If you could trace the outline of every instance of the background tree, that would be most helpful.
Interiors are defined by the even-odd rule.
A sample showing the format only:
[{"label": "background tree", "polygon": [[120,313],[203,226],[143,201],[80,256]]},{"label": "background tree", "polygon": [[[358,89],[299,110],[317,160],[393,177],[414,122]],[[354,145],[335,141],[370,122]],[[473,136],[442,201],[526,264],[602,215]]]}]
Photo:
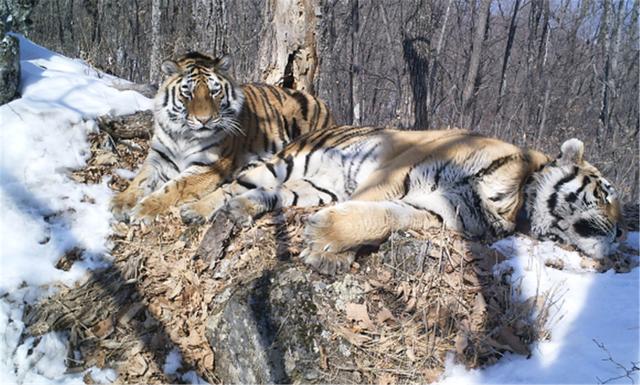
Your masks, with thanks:
[{"label": "background tree", "polygon": [[312,91],[328,102],[339,123],[388,125],[410,129],[427,129],[460,125],[525,146],[534,146],[554,155],[564,139],[575,136],[586,142],[588,158],[608,175],[627,199],[638,200],[639,65],[638,0],[470,0],[393,0],[383,1],[335,0],[302,0],[294,2],[258,0],[110,0],[51,0],[38,3],[33,16],[36,22],[31,38],[46,46],[72,56],[80,56],[104,70],[138,82],[158,82],[159,64],[165,58],[192,48],[214,54],[229,53],[234,59],[234,75],[241,81],[264,81]]}]

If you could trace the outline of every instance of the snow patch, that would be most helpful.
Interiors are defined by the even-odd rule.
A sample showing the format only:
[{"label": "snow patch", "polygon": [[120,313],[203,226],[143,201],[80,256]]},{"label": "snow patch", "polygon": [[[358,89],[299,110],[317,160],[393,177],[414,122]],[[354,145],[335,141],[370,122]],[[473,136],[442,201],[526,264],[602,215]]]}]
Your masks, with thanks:
[{"label": "snow patch", "polygon": [[[65,334],[49,333],[41,337],[27,337],[21,342],[24,325],[21,320],[24,306],[52,293],[51,283],[72,284],[91,270],[104,265],[109,260],[107,242],[111,215],[108,208],[111,192],[106,184],[88,185],[76,183],[67,176],[70,170],[83,167],[90,154],[87,134],[97,131],[95,117],[105,114],[119,115],[152,108],[152,101],[132,91],[118,91],[110,86],[125,82],[97,71],[81,61],[67,58],[40,47],[20,35],[15,35],[20,41],[21,82],[20,91],[22,97],[0,107],[0,228],[0,373],[0,383],[82,383],[82,373],[66,374],[67,343]],[[81,249],[83,258],[65,272],[54,267],[61,255],[74,248]],[[94,368],[90,372],[97,382],[112,382],[116,373]]]},{"label": "snow patch", "polygon": [[179,350],[174,347],[167,355],[163,369],[164,374],[168,375],[172,375],[176,374],[177,370],[182,366],[182,357]]},{"label": "snow patch", "polygon": [[119,168],[114,170],[116,174],[117,175],[122,178],[125,179],[130,180],[134,178],[137,174],[136,172],[130,170]]},{"label": "snow patch", "polygon": [[[594,383],[618,377],[625,372],[607,360],[609,354],[597,346],[595,342],[602,343],[616,361],[630,369],[633,362],[638,362],[640,355],[640,268],[636,267],[630,273],[618,274],[611,270],[601,274],[592,272],[580,267],[580,257],[577,253],[565,250],[550,242],[539,242],[523,236],[512,236],[496,242],[493,246],[510,258],[497,269],[513,268],[512,281],[516,283],[521,282],[521,300],[553,289],[560,294],[559,300],[551,309],[550,319],[551,339],[534,344],[530,358],[508,353],[496,364],[487,368],[468,370],[449,359],[445,372],[441,377],[440,384],[473,384]],[[565,268],[561,270],[544,265],[548,260],[563,261]],[[628,234],[627,244],[631,245],[638,240],[638,232]],[[630,383],[629,378],[621,378],[608,383]],[[632,374],[633,382],[638,383],[640,376],[637,371]]]},{"label": "snow patch", "polygon": [[201,385],[208,385],[209,383],[207,382],[199,376],[196,372],[192,370],[185,373],[181,376],[182,381],[186,382],[185,383]]}]

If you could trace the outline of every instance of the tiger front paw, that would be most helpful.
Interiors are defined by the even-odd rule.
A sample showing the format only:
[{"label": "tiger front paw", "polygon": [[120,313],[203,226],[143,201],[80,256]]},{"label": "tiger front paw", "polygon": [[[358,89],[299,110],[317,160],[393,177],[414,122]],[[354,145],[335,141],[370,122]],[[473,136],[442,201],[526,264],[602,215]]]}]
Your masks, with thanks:
[{"label": "tiger front paw", "polygon": [[300,256],[304,262],[320,273],[326,275],[333,275],[348,271],[355,258],[355,251],[332,252],[329,247],[328,250],[321,248],[313,248],[313,246],[309,246],[301,252]]},{"label": "tiger front paw", "polygon": [[160,197],[153,194],[148,196],[143,199],[136,205],[135,205],[131,211],[131,219],[134,221],[142,221],[146,223],[149,223],[154,220],[157,215],[161,214],[166,211],[169,207],[161,197]]},{"label": "tiger front paw", "polygon": [[136,194],[128,190],[119,193],[112,199],[111,204],[111,210],[115,218],[119,221],[125,221],[129,219],[129,214],[131,210],[135,205],[138,198]]},{"label": "tiger front paw", "polygon": [[213,221],[216,212],[220,212],[220,208],[225,205],[227,193],[222,189],[217,189],[217,190],[196,201],[187,202],[180,207],[180,213],[182,221],[186,224],[202,224]]},{"label": "tiger front paw", "polygon": [[254,221],[254,218],[263,213],[264,211],[261,205],[254,200],[247,197],[240,196],[232,199],[222,208],[228,215],[229,219],[233,221],[237,226],[248,227],[252,225]]},{"label": "tiger front paw", "polygon": [[355,258],[356,253],[352,249],[351,244],[347,242],[342,228],[336,225],[341,218],[339,214],[339,208],[335,207],[328,207],[317,212],[308,218],[304,231],[304,238],[307,246],[300,255],[304,262],[323,274],[332,275],[348,270]]}]

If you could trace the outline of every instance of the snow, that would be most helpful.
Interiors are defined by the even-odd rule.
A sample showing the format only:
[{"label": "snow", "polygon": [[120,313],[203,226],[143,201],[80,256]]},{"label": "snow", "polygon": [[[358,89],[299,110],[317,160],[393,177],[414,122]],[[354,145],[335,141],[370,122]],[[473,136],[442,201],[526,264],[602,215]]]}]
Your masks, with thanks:
[{"label": "snow", "polygon": [[177,370],[182,366],[182,357],[179,350],[177,348],[173,348],[167,355],[163,369],[164,374],[168,375],[172,375],[176,374]]},{"label": "snow", "polygon": [[[70,59],[47,50],[18,35],[20,41],[21,77],[20,98],[0,107],[0,228],[0,378],[0,384],[44,382],[82,383],[83,374],[65,375],[66,335],[51,332],[39,338],[30,337],[20,340],[25,325],[21,322],[24,305],[52,293],[51,285],[58,283],[70,284],[85,276],[87,271],[108,263],[107,237],[110,231],[108,203],[112,193],[105,183],[91,186],[77,183],[67,177],[69,170],[82,167],[89,155],[88,133],[98,130],[94,118],[104,114],[124,114],[151,107],[152,101],[132,91],[116,91],[110,84],[121,84],[122,80],[97,72],[82,61]],[[75,247],[83,249],[83,260],[75,263],[68,272],[56,269],[55,264],[63,253]],[[97,382],[108,382],[115,377],[114,373],[93,368],[89,372]]]},{"label": "snow", "polygon": [[200,377],[196,372],[192,370],[185,373],[181,376],[181,380],[185,383],[201,385],[209,384],[205,380]]},{"label": "snow", "polygon": [[117,175],[122,178],[130,180],[134,178],[136,174],[136,173],[130,170],[119,168],[114,170]]},{"label": "snow", "polygon": [[[519,355],[507,354],[495,365],[481,369],[468,371],[462,366],[449,361],[445,372],[441,378],[441,384],[503,384],[563,383],[580,384],[597,383],[624,375],[625,371],[608,360],[609,354],[595,344],[603,344],[614,360],[629,369],[640,360],[640,321],[639,296],[640,268],[636,267],[629,273],[617,274],[611,270],[601,274],[595,273],[579,267],[580,256],[576,253],[562,249],[550,242],[538,242],[522,236],[513,236],[495,243],[493,247],[511,257],[498,268],[513,267],[512,281],[522,283],[522,300],[547,291],[555,291],[558,303],[552,307],[550,316],[551,340],[535,343],[532,355],[529,359]],[[629,234],[626,245],[638,250],[638,232]],[[547,260],[562,260],[565,266],[563,270],[545,266]],[[607,383],[631,383],[628,378],[623,377]],[[640,380],[637,370],[632,376],[635,384]]]},{"label": "snow", "polygon": [[[119,91],[109,86],[125,82],[98,72],[81,61],[67,58],[40,47],[18,35],[21,43],[22,98],[0,107],[0,267],[0,383],[38,383],[81,384],[84,375],[89,374],[98,383],[112,383],[118,375],[113,370],[92,368],[80,373],[66,373],[67,337],[64,333],[49,333],[39,337],[24,335],[22,316],[25,306],[53,293],[57,284],[70,284],[86,276],[86,272],[109,262],[107,239],[110,232],[108,203],[112,194],[105,182],[92,186],[76,183],[68,177],[69,170],[82,167],[89,155],[88,134],[96,131],[95,117],[104,114],[124,114],[151,107],[151,100],[131,91]],[[551,339],[534,344],[531,358],[508,354],[494,366],[470,371],[450,361],[440,382],[447,384],[522,383],[592,383],[620,376],[624,372],[607,359],[609,354],[598,347],[593,339],[604,345],[613,359],[628,368],[639,359],[639,268],[626,274],[596,273],[582,268],[577,254],[561,249],[549,242],[537,242],[522,236],[514,236],[498,242],[493,246],[511,257],[498,268],[513,268],[512,280],[521,283],[523,299],[552,289],[560,299],[553,307],[550,319]],[[75,246],[83,250],[83,259],[66,272],[53,267],[59,257]],[[175,349],[168,354],[163,371],[176,375],[182,363],[179,351]],[[185,382],[206,383],[193,371],[188,371],[179,377]],[[563,260],[563,271],[545,265],[546,260]],[[632,232],[626,242],[638,250],[639,234]],[[120,176],[133,177],[129,171],[118,170]],[[621,378],[613,382],[630,383],[629,379]],[[634,381],[640,381],[636,371]]]},{"label": "snow", "polygon": [[[178,373],[178,369],[182,368],[182,357],[179,349],[174,347],[167,355],[163,367],[163,373],[169,376],[174,376]],[[184,373],[179,376],[182,382],[186,383],[195,384],[208,384],[205,380],[200,377],[193,369]]]}]

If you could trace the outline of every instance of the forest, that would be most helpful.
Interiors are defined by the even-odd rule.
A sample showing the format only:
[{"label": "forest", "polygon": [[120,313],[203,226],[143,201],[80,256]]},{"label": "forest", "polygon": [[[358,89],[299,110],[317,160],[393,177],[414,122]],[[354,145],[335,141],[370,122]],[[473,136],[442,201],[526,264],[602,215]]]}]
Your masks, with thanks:
[{"label": "forest", "polygon": [[29,36],[39,43],[72,56],[79,56],[107,72],[141,83],[158,83],[161,60],[193,49],[216,55],[227,54],[234,58],[233,72],[238,80],[277,83],[287,87],[310,90],[326,101],[340,124],[383,125],[413,129],[464,127],[555,154],[563,141],[573,136],[585,141],[588,159],[603,170],[626,200],[638,199],[639,63],[638,4],[637,0],[567,0],[379,1],[337,0],[265,1],[255,0],[175,1],[169,0],[105,1],[54,0],[38,2],[33,12],[33,28]]}]

